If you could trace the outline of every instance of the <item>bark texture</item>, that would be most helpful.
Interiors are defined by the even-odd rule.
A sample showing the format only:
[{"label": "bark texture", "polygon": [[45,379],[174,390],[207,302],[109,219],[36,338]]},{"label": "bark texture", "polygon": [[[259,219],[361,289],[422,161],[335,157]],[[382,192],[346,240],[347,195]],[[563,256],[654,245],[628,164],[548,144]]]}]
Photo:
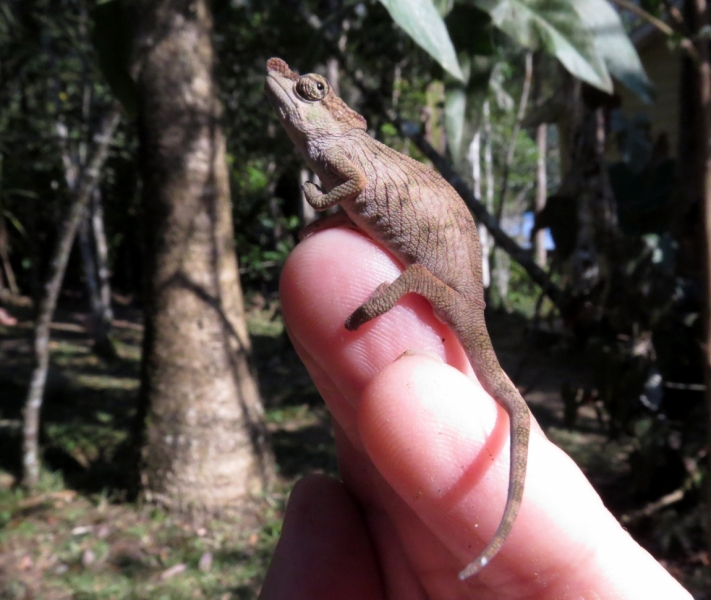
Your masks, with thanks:
[{"label": "bark texture", "polygon": [[212,24],[208,3],[204,0],[141,0],[136,15],[137,55],[136,71],[148,249],[151,260],[147,290],[141,400],[139,410],[139,443],[143,444],[141,480],[146,498],[192,518],[218,514],[250,515],[265,492],[271,477],[273,461],[267,447],[262,405],[250,363],[251,348],[247,333],[235,251],[224,138],[218,122],[221,111],[212,74],[214,57],[210,36]]}]

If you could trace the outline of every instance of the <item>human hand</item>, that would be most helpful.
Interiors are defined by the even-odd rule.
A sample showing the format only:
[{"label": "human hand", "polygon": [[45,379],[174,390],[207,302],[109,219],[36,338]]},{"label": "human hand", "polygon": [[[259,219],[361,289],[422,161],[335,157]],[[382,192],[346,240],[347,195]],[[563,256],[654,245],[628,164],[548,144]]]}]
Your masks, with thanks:
[{"label": "human hand", "polygon": [[502,550],[480,574],[462,583],[456,574],[479,554],[494,533],[503,512],[508,482],[508,426],[505,411],[479,387],[458,341],[434,315],[426,300],[414,295],[406,296],[394,309],[354,332],[346,332],[342,322],[382,281],[392,281],[401,270],[390,255],[358,233],[334,228],[311,237],[297,247],[286,264],[281,283],[283,313],[290,336],[333,415],[339,466],[344,484],[323,476],[307,477],[296,485],[288,504],[282,534],[262,590],[261,600],[469,598],[601,598],[673,600],[692,597],[613,519],[576,465],[533,424],[525,493],[518,519]]}]

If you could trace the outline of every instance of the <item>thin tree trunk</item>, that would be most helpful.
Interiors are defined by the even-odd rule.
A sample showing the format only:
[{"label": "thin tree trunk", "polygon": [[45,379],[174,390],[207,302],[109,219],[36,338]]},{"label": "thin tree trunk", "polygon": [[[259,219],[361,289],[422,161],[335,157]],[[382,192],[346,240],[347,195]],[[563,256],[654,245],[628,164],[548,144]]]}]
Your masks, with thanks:
[{"label": "thin tree trunk", "polygon": [[[116,351],[109,337],[111,326],[110,290],[108,286],[108,270],[106,264],[100,265],[99,260],[98,244],[95,234],[95,221],[93,210],[95,200],[99,191],[98,186],[92,194],[92,198],[79,227],[78,243],[80,250],[85,277],[85,282],[90,303],[92,318],[92,335],[94,342],[93,351],[99,356],[107,358],[116,358]],[[100,280],[100,274],[103,270],[104,280]],[[103,234],[103,222],[100,230]]]},{"label": "thin tree trunk", "polygon": [[[544,209],[547,201],[547,143],[548,125],[544,122],[538,125],[536,132],[536,142],[538,154],[537,159],[536,184],[536,193],[534,211],[536,219]],[[541,51],[534,53],[533,60],[533,75],[532,94],[538,107],[545,101],[543,90],[544,65]],[[546,231],[543,229],[536,232],[533,241],[535,261],[541,268],[545,268],[547,263],[546,236]]]},{"label": "thin tree trunk", "polygon": [[108,261],[108,245],[105,232],[102,197],[100,188],[97,186],[92,196],[90,207],[90,212],[98,279],[100,307],[101,314],[98,316],[99,326],[102,330],[102,336],[107,338],[110,331],[113,314],[111,303],[111,292]]},{"label": "thin tree trunk", "polygon": [[335,94],[340,97],[339,76],[339,63],[337,58],[332,57],[327,60],[326,67],[327,78],[329,83],[333,89]]},{"label": "thin tree trunk", "polygon": [[[535,213],[537,215],[542,212],[545,207],[547,199],[547,170],[546,166],[547,150],[547,126],[544,122],[537,127],[536,141],[538,150]],[[540,230],[535,234],[534,241],[534,251],[536,263],[544,269],[547,263],[546,238],[546,234],[545,230]]]},{"label": "thin tree trunk", "polygon": [[272,477],[273,461],[268,445],[262,405],[251,363],[251,344],[248,336],[235,252],[225,142],[219,123],[221,109],[213,77],[212,20],[207,0],[142,0],[136,4],[137,55],[136,76],[139,99],[138,126],[142,153],[143,189],[149,262],[147,271],[144,348],[136,443],[142,446],[141,478],[145,498],[198,521],[209,515],[232,514],[248,519],[258,508]]},{"label": "thin tree trunk", "polygon": [[[525,57],[525,73],[521,96],[512,133],[510,137],[503,167],[499,197],[499,203],[496,215],[497,220],[503,225],[508,202],[509,182],[509,176],[514,157],[521,124],[525,115],[531,88],[533,71],[533,54],[530,50]],[[501,305],[506,307],[506,300],[508,296],[510,277],[511,258],[505,251],[496,247],[493,252],[493,279]],[[493,190],[493,174],[491,185]]]},{"label": "thin tree trunk", "polygon": [[100,306],[99,289],[96,274],[96,265],[94,259],[92,248],[91,237],[89,227],[89,214],[86,210],[79,227],[77,240],[80,251],[84,273],[87,292],[89,297],[92,314],[95,322],[96,316],[100,311]]},{"label": "thin tree trunk", "polygon": [[[472,178],[473,192],[477,198],[481,198],[481,130],[477,130],[469,147],[468,156],[472,169]],[[486,290],[490,284],[489,254],[488,250],[490,245],[488,231],[483,225],[479,224],[477,226],[482,252],[482,284]]]},{"label": "thin tree trunk", "polygon": [[[99,276],[100,265],[96,265],[99,252],[94,251],[96,238],[92,236],[91,229],[95,229],[95,218],[93,212],[95,195],[100,192],[97,186],[92,192],[83,217],[79,226],[77,243],[79,247],[92,316],[92,336],[94,340],[94,351],[101,356],[112,357],[116,355],[115,349],[109,338],[111,319],[106,320],[107,310],[110,315],[110,304],[104,304]],[[56,130],[60,145],[66,184],[71,193],[75,193],[79,182],[80,173],[85,166],[87,159],[86,142],[79,143],[75,157],[72,154],[68,140],[68,132],[64,123],[59,120],[56,124]],[[84,92],[84,121],[88,121],[88,105],[90,101],[90,93]],[[104,232],[102,223],[100,232]],[[107,276],[109,269],[104,269]]]},{"label": "thin tree trunk", "polygon": [[31,489],[39,483],[40,463],[38,441],[40,413],[49,363],[49,347],[50,327],[73,242],[91,196],[100,179],[101,170],[106,159],[113,134],[120,120],[120,112],[114,108],[104,120],[91,156],[86,168],[78,179],[67,219],[62,225],[57,246],[50,264],[50,272],[39,307],[34,340],[34,365],[24,409],[23,438],[23,485]]},{"label": "thin tree trunk", "polygon": [[[493,170],[493,153],[492,146],[493,136],[491,124],[490,107],[489,101],[484,101],[483,112],[483,125],[484,135],[485,195],[484,205],[489,214],[493,214],[495,197],[495,184]],[[485,227],[483,222],[479,222],[479,227],[484,226],[487,232],[484,243],[482,243],[482,256],[486,258],[487,265],[487,269],[489,273],[489,286],[491,283],[491,265],[492,253],[494,246],[493,240],[489,234],[489,230]]]}]

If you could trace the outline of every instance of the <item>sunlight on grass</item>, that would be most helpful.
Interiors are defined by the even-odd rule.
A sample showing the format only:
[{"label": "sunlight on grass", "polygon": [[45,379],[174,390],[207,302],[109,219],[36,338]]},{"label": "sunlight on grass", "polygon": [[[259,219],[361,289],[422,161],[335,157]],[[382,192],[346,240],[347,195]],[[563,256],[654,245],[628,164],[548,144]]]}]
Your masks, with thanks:
[{"label": "sunlight on grass", "polygon": [[249,599],[257,597],[262,578],[279,534],[283,508],[266,511],[264,526],[258,529],[243,532],[235,522],[214,520],[205,527],[195,528],[179,521],[154,506],[141,508],[130,504],[112,505],[95,497],[93,503],[78,495],[53,493],[35,497],[7,490],[0,494],[0,512],[4,525],[0,539],[0,575],[0,598],[11,600],[24,598],[39,582],[37,575],[41,574],[43,593],[37,598],[110,599],[115,600],[168,598],[172,599]]},{"label": "sunlight on grass", "polygon": [[[139,387],[140,332],[127,329],[116,332],[117,360],[104,360],[92,354],[90,337],[76,338],[76,332],[53,331],[50,380],[43,410],[43,448],[45,463],[38,492],[31,494],[12,488],[20,455],[3,463],[7,477],[0,477],[0,599],[36,599],[121,600],[190,599],[243,600],[256,598],[279,535],[285,502],[294,479],[306,472],[336,470],[329,416],[308,376],[284,336],[277,304],[269,301],[263,309],[250,310],[250,329],[257,348],[256,359],[269,374],[261,388],[281,474],[277,488],[265,501],[260,526],[246,530],[239,523],[217,519],[198,527],[185,523],[156,506],[128,503],[115,457],[129,435]],[[0,386],[16,377],[16,364],[29,371],[31,360],[29,344],[12,367],[0,365]],[[25,383],[15,385],[16,412],[4,414],[20,422]],[[8,448],[21,442],[19,431],[8,439]]]},{"label": "sunlight on grass", "polygon": [[89,374],[79,374],[73,379],[77,384],[98,390],[112,389],[111,390],[119,389],[127,391],[134,391],[138,390],[139,382],[135,377],[117,377],[103,374],[99,375]]}]

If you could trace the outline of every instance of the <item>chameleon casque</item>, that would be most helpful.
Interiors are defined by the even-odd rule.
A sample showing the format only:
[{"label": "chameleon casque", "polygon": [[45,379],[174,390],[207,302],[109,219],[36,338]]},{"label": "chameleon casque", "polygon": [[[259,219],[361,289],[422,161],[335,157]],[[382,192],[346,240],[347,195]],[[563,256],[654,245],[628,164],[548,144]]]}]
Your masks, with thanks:
[{"label": "chameleon casque", "polygon": [[323,189],[309,182],[304,185],[305,198],[317,210],[324,210],[339,204],[356,227],[382,245],[401,261],[406,268],[394,282],[381,284],[364,304],[357,308],[345,322],[346,329],[351,330],[388,311],[407,293],[420,294],[430,302],[437,315],[451,327],[462,345],[481,385],[507,412],[510,422],[510,469],[508,495],[502,519],[491,541],[481,554],[460,573],[460,580],[478,573],[498,552],[512,528],[522,500],[527,461],[530,415],[527,405],[498,362],[485,324],[481,253],[476,226],[470,212],[456,191],[434,170],[386,146],[368,135],[366,120],[335,95],[327,80],[317,74],[298,75],[280,58],[272,58],[267,63],[266,94],[290,138],[308,165],[320,178]]}]

